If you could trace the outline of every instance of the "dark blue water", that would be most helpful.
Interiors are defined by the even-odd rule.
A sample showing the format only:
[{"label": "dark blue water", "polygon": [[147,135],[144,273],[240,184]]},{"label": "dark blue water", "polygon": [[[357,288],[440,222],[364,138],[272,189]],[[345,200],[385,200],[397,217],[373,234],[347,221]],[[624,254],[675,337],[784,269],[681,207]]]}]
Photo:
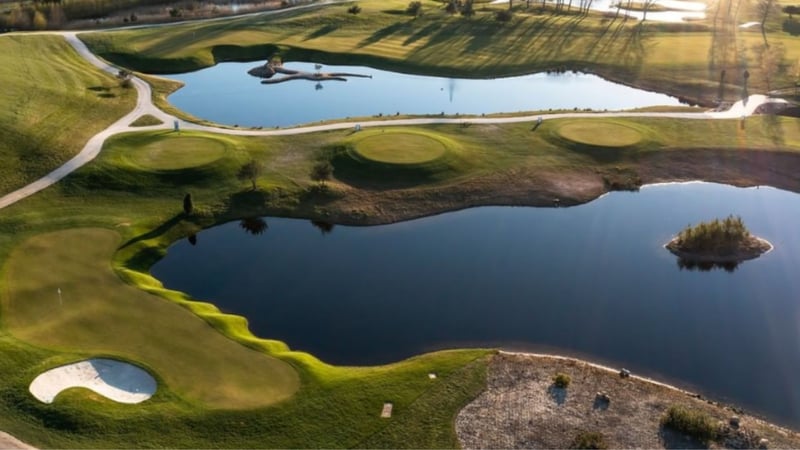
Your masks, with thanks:
[{"label": "dark blue water", "polygon": [[[613,193],[588,204],[569,208],[483,207],[385,226],[367,227],[336,226],[326,235],[305,220],[266,218],[269,228],[259,237],[245,233],[237,222],[200,232],[196,247],[185,241],[176,243],[152,271],[166,286],[212,302],[225,311],[246,316],[255,335],[279,340],[334,364],[375,364],[393,361],[434,349],[486,345],[525,349],[548,348],[622,366],[686,386],[795,426],[800,425],[800,238],[800,195],[769,188],[743,189],[708,183],[645,187],[640,193]],[[675,257],[661,247],[672,235],[688,224],[732,214],[740,215],[753,233],[772,241],[776,249],[760,258],[742,264],[732,272],[680,270]]]},{"label": "dark blue water", "polygon": [[[223,63],[203,70],[171,77],[187,84],[169,97],[169,101],[179,108],[201,118],[221,123],[243,126],[287,126],[324,120],[377,115],[414,114],[474,114],[555,109],[591,108],[597,110],[625,109],[657,105],[679,105],[678,99],[662,94],[648,92],[609,82],[593,75],[568,73],[559,75],[542,73],[517,77],[478,80],[441,78],[402,74],[355,66],[323,66],[322,72],[345,72],[372,75],[372,78],[351,78],[347,81],[326,81],[319,84],[306,80],[295,80],[273,85],[261,85],[260,80],[247,74],[247,70],[261,63]],[[287,68],[314,72],[314,63],[286,63]]]}]

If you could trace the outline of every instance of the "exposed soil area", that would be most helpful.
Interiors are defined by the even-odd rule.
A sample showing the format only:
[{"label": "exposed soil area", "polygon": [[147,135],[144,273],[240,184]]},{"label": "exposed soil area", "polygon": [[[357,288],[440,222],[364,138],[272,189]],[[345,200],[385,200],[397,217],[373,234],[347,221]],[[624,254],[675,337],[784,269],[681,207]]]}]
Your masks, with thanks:
[{"label": "exposed soil area", "polygon": [[[330,194],[313,198],[312,202],[285,212],[343,224],[368,225],[396,222],[470,207],[493,205],[536,206],[568,206],[586,203],[612,190],[635,190],[643,184],[700,180],[742,186],[767,185],[800,193],[800,154],[789,152],[697,149],[660,151],[641,156],[634,161],[626,160],[622,172],[606,164],[590,169],[578,169],[570,167],[559,170],[530,166],[524,166],[497,173],[481,174],[444,184],[421,187],[404,187],[392,188],[391,179],[379,184],[354,186],[341,182],[330,182]],[[617,182],[621,172],[626,176],[624,182]]]},{"label": "exposed soil area", "polygon": [[[678,389],[636,376],[621,377],[617,371],[573,359],[550,356],[501,353],[492,358],[489,366],[486,390],[458,414],[456,424],[457,437],[464,448],[571,448],[577,435],[583,432],[599,432],[609,448],[698,448],[704,445],[659,424],[668,407],[679,405],[706,413],[718,421],[722,437],[710,443],[711,448],[757,448],[760,444],[772,448],[800,448],[800,434],[775,426],[731,408]],[[553,379],[558,372],[571,376],[571,381],[566,388],[556,388]],[[738,417],[738,426],[731,425],[731,418]]]}]

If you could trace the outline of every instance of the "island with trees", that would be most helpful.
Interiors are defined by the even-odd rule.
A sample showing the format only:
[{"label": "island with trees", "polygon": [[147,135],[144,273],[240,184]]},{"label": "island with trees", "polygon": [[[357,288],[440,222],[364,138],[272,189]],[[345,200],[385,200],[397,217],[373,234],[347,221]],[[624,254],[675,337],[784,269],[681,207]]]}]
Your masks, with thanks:
[{"label": "island with trees", "polygon": [[694,226],[688,226],[669,242],[664,247],[684,261],[724,264],[729,263],[737,263],[756,258],[773,248],[772,244],[765,240],[751,234],[740,217],[731,215],[723,220],[716,219],[710,222],[702,222]]}]

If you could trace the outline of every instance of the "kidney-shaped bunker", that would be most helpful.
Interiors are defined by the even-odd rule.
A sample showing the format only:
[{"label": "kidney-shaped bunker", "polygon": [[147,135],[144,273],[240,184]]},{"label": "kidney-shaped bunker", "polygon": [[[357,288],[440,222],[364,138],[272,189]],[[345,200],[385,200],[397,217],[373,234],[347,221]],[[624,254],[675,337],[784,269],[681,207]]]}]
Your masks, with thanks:
[{"label": "kidney-shaped bunker", "polygon": [[51,369],[37,376],[30,385],[29,390],[37,399],[45,403],[52,403],[56,396],[64,390],[75,387],[81,387],[89,389],[116,402],[134,404],[147,400],[155,393],[157,386],[155,379],[146,371],[134,365],[120,361],[109,359],[95,358]]}]

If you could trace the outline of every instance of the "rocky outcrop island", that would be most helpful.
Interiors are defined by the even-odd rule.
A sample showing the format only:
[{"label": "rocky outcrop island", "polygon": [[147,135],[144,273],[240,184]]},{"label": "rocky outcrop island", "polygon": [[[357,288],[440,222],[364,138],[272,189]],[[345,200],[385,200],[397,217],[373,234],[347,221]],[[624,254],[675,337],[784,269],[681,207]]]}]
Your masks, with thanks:
[{"label": "rocky outcrop island", "polygon": [[[330,80],[343,81],[347,81],[347,77],[373,78],[372,76],[352,73],[338,72],[320,72],[322,65],[315,65],[317,72],[309,72],[285,68],[280,60],[273,59],[261,66],[255,67],[249,70],[248,74],[255,77],[262,78],[261,84],[274,84],[292,80],[301,79],[320,82]],[[284,75],[280,77],[273,77],[277,74]]]},{"label": "rocky outcrop island", "polygon": [[740,217],[730,216],[723,220],[716,219],[710,222],[702,222],[694,226],[689,226],[683,230],[664,247],[683,260],[701,263],[737,263],[756,258],[769,251],[773,248],[771,243],[750,233],[743,223]]}]

